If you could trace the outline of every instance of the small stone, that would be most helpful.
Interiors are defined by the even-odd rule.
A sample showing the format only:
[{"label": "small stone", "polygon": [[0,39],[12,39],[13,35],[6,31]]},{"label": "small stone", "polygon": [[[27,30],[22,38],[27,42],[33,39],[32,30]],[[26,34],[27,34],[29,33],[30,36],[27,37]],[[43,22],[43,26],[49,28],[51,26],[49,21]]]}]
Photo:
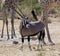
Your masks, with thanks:
[{"label": "small stone", "polygon": [[18,44],[18,41],[13,41],[13,44]]}]

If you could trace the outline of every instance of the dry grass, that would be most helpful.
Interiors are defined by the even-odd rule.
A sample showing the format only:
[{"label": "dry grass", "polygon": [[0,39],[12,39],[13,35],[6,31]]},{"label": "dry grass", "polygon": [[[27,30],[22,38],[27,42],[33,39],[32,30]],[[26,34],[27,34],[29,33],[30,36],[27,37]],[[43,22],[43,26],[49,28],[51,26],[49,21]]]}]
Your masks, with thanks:
[{"label": "dry grass", "polygon": [[[39,50],[41,51],[36,51],[36,49],[38,42],[37,40],[33,41],[35,40],[31,40],[32,51],[29,50],[27,41],[25,40],[23,52],[22,52],[20,48],[21,48],[21,40],[19,38],[21,36],[17,36],[18,38],[16,39],[7,41],[7,37],[3,38],[1,42],[0,40],[0,48],[1,52],[0,50],[0,56],[29,56],[27,55],[32,56],[60,56],[60,23],[57,21],[57,18],[51,18],[51,19],[53,22],[49,24],[49,28],[51,37],[54,43],[56,43],[56,45],[52,46],[49,45],[47,38],[47,35],[45,39],[45,40],[48,46],[43,46],[43,49]],[[15,20],[15,26],[16,34],[20,35],[19,34],[19,28],[18,30],[19,26],[19,21],[17,20]],[[0,19],[0,34],[1,32],[2,26],[2,22]],[[20,43],[17,44],[13,44],[13,41],[17,41]],[[11,30],[10,27],[11,28],[10,24],[11,24],[9,19],[9,31]],[[6,26],[4,31],[5,33],[4,34],[6,35]],[[52,19],[56,19],[55,21]]]}]

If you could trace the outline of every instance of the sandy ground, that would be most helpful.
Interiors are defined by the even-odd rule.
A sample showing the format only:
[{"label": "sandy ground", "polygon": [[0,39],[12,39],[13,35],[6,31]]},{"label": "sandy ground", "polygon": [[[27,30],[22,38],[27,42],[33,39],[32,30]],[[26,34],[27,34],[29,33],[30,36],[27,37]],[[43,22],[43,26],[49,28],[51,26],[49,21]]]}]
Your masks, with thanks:
[{"label": "sandy ground", "polygon": [[[32,51],[29,50],[27,40],[25,40],[24,47],[23,51],[21,51],[21,41],[19,33],[19,28],[18,30],[19,26],[19,21],[17,20],[15,20],[15,28],[17,36],[18,37],[13,39],[13,40],[11,39],[7,41],[6,32],[6,28],[5,26],[4,34],[4,38],[1,39],[0,37],[0,56],[60,56],[60,22],[57,22],[60,20],[56,21],[55,21],[49,24],[49,28],[50,34],[52,39],[55,44],[54,46],[49,45],[49,43],[46,35],[45,37],[45,41],[47,44],[47,46],[43,46],[43,48],[39,51],[38,51],[35,49],[37,46],[38,42],[38,40],[34,39],[31,40]],[[20,42],[16,45],[14,44],[13,43],[14,39],[16,41]],[[0,25],[0,35],[1,33],[2,25],[2,21],[0,21],[1,22]],[[10,24],[12,23],[9,23],[9,34],[10,32],[11,28]],[[10,21],[9,20],[9,22],[10,22]],[[34,48],[34,47],[35,47],[35,48]]]}]

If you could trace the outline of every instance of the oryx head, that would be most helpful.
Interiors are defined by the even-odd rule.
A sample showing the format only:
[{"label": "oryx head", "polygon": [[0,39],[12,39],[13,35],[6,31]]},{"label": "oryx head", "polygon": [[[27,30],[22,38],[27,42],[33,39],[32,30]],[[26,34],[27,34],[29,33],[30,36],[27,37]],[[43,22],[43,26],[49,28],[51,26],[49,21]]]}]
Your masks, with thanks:
[{"label": "oryx head", "polygon": [[28,19],[26,16],[23,20],[22,18],[22,24],[25,28],[28,23],[29,25]]}]

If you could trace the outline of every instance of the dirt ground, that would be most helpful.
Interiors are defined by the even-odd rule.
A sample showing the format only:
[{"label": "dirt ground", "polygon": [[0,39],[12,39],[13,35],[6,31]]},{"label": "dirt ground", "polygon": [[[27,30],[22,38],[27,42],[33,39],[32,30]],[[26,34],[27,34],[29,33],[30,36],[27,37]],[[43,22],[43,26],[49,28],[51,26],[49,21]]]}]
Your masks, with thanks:
[{"label": "dirt ground", "polygon": [[[51,45],[50,46],[48,41],[47,36],[45,36],[45,41],[48,44],[46,46],[43,46],[43,48],[42,49],[40,49],[40,51],[38,51],[36,49],[38,43],[38,40],[34,39],[31,40],[32,51],[29,50],[29,48],[28,48],[28,43],[27,43],[27,40],[26,39],[24,44],[24,48],[23,51],[21,50],[21,39],[20,39],[20,35],[19,35],[19,21],[18,20],[15,20],[15,30],[16,30],[17,38],[14,38],[13,40],[11,39],[7,41],[7,36],[6,36],[6,26],[4,30],[4,38],[3,38],[2,39],[0,38],[0,56],[60,56],[60,23],[58,18],[55,18],[55,19],[51,18],[53,22],[49,24],[49,31],[50,31],[51,38],[55,44],[55,45],[52,46]],[[1,29],[2,29],[2,20],[0,20],[0,35],[1,35]],[[9,19],[9,33],[11,35],[11,27],[10,24],[11,24]],[[13,44],[13,41],[18,41],[19,43],[15,45],[15,44]],[[55,19],[58,19],[58,20],[55,20]],[[55,20],[55,21],[54,21]]]}]

